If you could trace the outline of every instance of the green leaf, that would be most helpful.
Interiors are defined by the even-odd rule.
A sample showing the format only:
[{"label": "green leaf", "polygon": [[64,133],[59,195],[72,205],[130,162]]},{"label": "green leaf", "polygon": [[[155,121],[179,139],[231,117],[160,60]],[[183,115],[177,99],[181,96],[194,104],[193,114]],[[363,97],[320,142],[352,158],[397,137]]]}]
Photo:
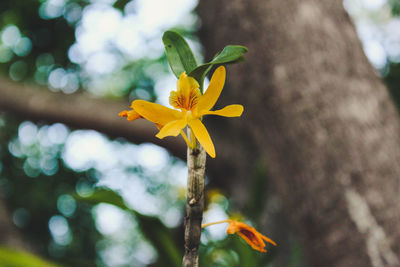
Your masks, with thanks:
[{"label": "green leaf", "polygon": [[167,58],[170,66],[173,72],[178,79],[181,73],[185,71],[189,73],[198,66],[193,54],[189,46],[183,37],[178,33],[174,31],[166,31],[162,38],[165,48]]},{"label": "green leaf", "polygon": [[128,2],[129,4],[130,0],[118,0],[114,3],[113,7],[122,11],[123,11],[124,8],[127,4]]},{"label": "green leaf", "polygon": [[[101,188],[96,190],[94,193],[89,196],[85,197],[75,194],[73,196],[76,200],[84,202],[95,205],[101,203],[105,203],[113,205],[118,207],[124,210],[127,210],[132,211],[126,206],[126,205],[122,197],[115,192],[111,190]],[[133,211],[132,212],[136,213],[136,211]]]},{"label": "green leaf", "polygon": [[236,45],[228,45],[209,63],[216,64],[218,64],[234,62],[239,59],[243,56],[243,54],[247,53],[248,51],[247,47]]},{"label": "green leaf", "polygon": [[195,69],[189,72],[189,76],[195,78],[199,83],[202,86],[205,77],[210,70],[214,65],[220,64],[235,63],[244,60],[243,54],[249,51],[246,47],[237,45],[228,45],[219,53],[215,56],[213,60],[209,62],[196,67]]},{"label": "green leaf", "polygon": [[28,267],[39,267],[37,266],[46,267],[58,267],[62,266],[43,259],[33,254],[23,251],[13,249],[6,247],[0,247],[0,266],[5,267],[17,267],[21,266]]},{"label": "green leaf", "polygon": [[159,255],[157,266],[164,267],[172,267],[181,265],[183,255],[177,247],[175,243],[170,229],[168,228],[157,218],[145,215],[129,208],[125,203],[122,197],[114,191],[106,189],[97,189],[93,194],[87,197],[83,197],[76,194],[74,196],[78,201],[85,202],[94,205],[101,203],[111,204],[129,212],[135,216],[139,225],[140,230],[156,249]]}]

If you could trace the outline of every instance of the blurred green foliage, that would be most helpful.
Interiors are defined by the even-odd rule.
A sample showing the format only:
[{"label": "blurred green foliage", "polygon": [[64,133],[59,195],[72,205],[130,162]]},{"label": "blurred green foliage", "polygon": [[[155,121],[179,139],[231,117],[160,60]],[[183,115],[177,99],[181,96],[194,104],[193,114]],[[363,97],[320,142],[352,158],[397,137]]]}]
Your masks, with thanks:
[{"label": "blurred green foliage", "polygon": [[20,266],[29,267],[61,267],[60,265],[44,260],[30,253],[24,252],[9,248],[4,247],[0,247],[0,265],[3,267],[22,267]]},{"label": "blurred green foliage", "polygon": [[[21,36],[27,37],[31,43],[32,49],[30,49],[28,54],[24,53],[19,55],[16,53],[15,46],[12,49],[11,55],[9,60],[4,60],[0,66],[0,72],[4,74],[9,73],[12,77],[13,69],[15,69],[18,81],[23,79],[32,80],[35,74],[40,75],[44,66],[48,68],[52,65],[67,67],[76,68],[68,59],[67,53],[68,49],[74,42],[74,29],[73,25],[69,25],[67,21],[61,17],[46,20],[39,17],[38,11],[41,5],[41,1],[27,1],[21,0],[9,1],[0,1],[0,24],[2,29],[8,26],[14,26],[18,27]],[[50,59],[44,61],[42,64],[38,58],[45,55],[50,55]],[[17,67],[17,62],[21,66]]]},{"label": "blurred green foliage", "polygon": [[40,161],[43,161],[45,152],[37,142],[23,148],[17,142],[15,138],[18,131],[19,121],[12,118],[2,116],[3,126],[0,131],[0,158],[3,167],[0,176],[0,182],[1,196],[6,199],[8,204],[13,207],[13,222],[22,229],[25,235],[34,245],[35,249],[43,255],[56,258],[72,265],[79,263],[79,266],[94,266],[93,261],[97,257],[93,244],[99,237],[91,217],[91,209],[86,205],[78,205],[69,220],[70,231],[74,233],[73,241],[68,248],[59,245],[53,241],[49,233],[48,222],[53,215],[61,213],[57,205],[61,196],[67,196],[73,192],[78,184],[92,187],[96,181],[91,170],[84,173],[77,173],[64,166],[60,157],[63,145],[55,145],[47,148],[52,150],[51,159],[56,169],[47,174],[43,172],[45,168],[40,169]]},{"label": "blurred green foliage", "polygon": [[400,14],[400,1],[396,0],[389,0],[389,4],[391,5],[392,10],[392,14],[395,16],[399,16]]},{"label": "blurred green foliage", "polygon": [[92,204],[107,203],[127,211],[133,215],[137,219],[140,229],[148,240],[150,241],[157,250],[159,254],[159,257],[156,266],[163,267],[180,266],[183,255],[182,251],[177,247],[171,230],[166,227],[160,220],[154,217],[144,215],[127,207],[122,197],[115,192],[107,189],[103,189],[99,188],[91,195],[87,197],[82,197],[76,194],[75,196],[78,201],[85,202]]}]

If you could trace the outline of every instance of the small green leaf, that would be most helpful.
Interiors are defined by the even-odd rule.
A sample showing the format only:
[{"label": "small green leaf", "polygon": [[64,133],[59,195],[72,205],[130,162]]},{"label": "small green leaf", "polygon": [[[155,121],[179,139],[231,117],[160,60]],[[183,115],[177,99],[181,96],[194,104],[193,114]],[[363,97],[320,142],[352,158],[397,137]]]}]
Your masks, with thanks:
[{"label": "small green leaf", "polygon": [[215,56],[213,60],[209,62],[196,67],[195,69],[189,72],[189,76],[195,78],[199,83],[202,86],[205,77],[212,67],[213,66],[219,64],[236,63],[236,62],[244,60],[243,54],[245,54],[248,50],[246,47],[237,45],[228,45],[219,53]]},{"label": "small green leaf", "polygon": [[237,60],[241,57],[246,53],[249,51],[246,47],[237,45],[227,45],[222,51],[222,52],[217,55],[210,63],[215,64],[229,63]]},{"label": "small green leaf", "polygon": [[13,249],[6,247],[0,247],[0,266],[5,267],[15,267],[19,266],[30,267],[39,267],[37,266],[46,267],[60,267],[60,265],[51,262],[43,259],[35,255],[28,252]]},{"label": "small green leaf", "polygon": [[179,33],[172,31],[166,31],[162,38],[165,48],[167,58],[170,66],[176,77],[179,78],[180,74],[185,71],[189,73],[198,66],[193,54],[189,46],[183,37]]}]

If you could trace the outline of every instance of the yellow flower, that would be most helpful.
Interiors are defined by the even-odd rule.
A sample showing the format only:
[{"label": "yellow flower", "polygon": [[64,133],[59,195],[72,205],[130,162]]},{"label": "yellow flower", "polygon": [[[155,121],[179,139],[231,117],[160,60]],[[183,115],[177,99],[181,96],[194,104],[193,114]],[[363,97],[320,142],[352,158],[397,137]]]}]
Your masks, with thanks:
[{"label": "yellow flower", "polygon": [[134,110],[128,111],[123,111],[118,115],[125,117],[129,120],[133,120],[142,117],[152,122],[162,128],[156,136],[161,139],[167,136],[176,136],[181,134],[189,146],[191,145],[185,134],[182,130],[188,125],[199,142],[211,157],[215,158],[215,148],[207,130],[201,121],[203,115],[216,115],[228,117],[240,117],[243,111],[243,105],[229,105],[222,109],[214,111],[211,110],[217,101],[222,91],[225,81],[226,72],[224,67],[220,66],[215,71],[211,79],[209,86],[203,96],[199,89],[199,84],[194,78],[187,76],[185,72],[181,74],[177,84],[177,91],[172,91],[169,99],[170,103],[176,110],[157,104],[142,100],[136,100],[132,102],[131,107]]},{"label": "yellow flower", "polygon": [[202,228],[212,225],[216,224],[225,223],[229,223],[227,230],[227,234],[234,234],[236,233],[242,238],[255,250],[262,252],[267,252],[265,249],[266,244],[263,242],[265,241],[274,245],[274,246],[278,246],[274,241],[258,232],[256,229],[244,223],[228,219],[226,220],[210,223],[202,225]]}]

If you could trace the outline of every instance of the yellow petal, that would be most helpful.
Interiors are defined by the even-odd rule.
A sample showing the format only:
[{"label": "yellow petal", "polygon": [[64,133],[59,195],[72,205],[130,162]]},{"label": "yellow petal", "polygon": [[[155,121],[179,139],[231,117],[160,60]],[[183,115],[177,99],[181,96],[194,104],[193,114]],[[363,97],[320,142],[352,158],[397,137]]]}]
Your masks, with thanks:
[{"label": "yellow petal", "polygon": [[139,115],[152,122],[158,124],[165,125],[172,121],[178,120],[182,119],[183,115],[181,112],[169,108],[158,104],[149,102],[142,100],[136,100],[132,102],[131,106]]},{"label": "yellow petal", "polygon": [[174,108],[181,109],[191,110],[197,103],[201,95],[198,82],[193,78],[189,76],[188,77],[184,71],[180,76],[179,80],[177,82],[177,91],[173,91],[170,93],[169,102]]},{"label": "yellow petal", "polygon": [[167,136],[177,136],[180,132],[187,124],[186,120],[184,119],[180,119],[182,120],[178,120],[172,121],[165,125],[156,136],[157,137],[161,139]]},{"label": "yellow petal", "polygon": [[202,115],[217,115],[227,117],[238,117],[242,115],[244,109],[242,105],[234,104],[233,105],[229,105],[225,107],[222,109],[214,111],[207,111],[201,114]]},{"label": "yellow petal", "polygon": [[208,111],[214,106],[218,99],[222,91],[225,81],[226,72],[224,67],[220,66],[214,72],[209,85],[206,92],[200,98],[198,103],[197,108],[200,113],[203,111]]},{"label": "yellow petal", "polygon": [[200,87],[198,83],[194,78],[187,75],[186,72],[183,72],[180,76],[177,82],[177,89],[181,91],[182,91],[183,94],[187,94],[191,91]]},{"label": "yellow petal", "polygon": [[204,148],[209,155],[213,158],[215,158],[215,149],[212,141],[207,130],[203,124],[199,119],[194,119],[189,122],[189,126],[190,126],[194,133],[194,134],[199,142]]}]

